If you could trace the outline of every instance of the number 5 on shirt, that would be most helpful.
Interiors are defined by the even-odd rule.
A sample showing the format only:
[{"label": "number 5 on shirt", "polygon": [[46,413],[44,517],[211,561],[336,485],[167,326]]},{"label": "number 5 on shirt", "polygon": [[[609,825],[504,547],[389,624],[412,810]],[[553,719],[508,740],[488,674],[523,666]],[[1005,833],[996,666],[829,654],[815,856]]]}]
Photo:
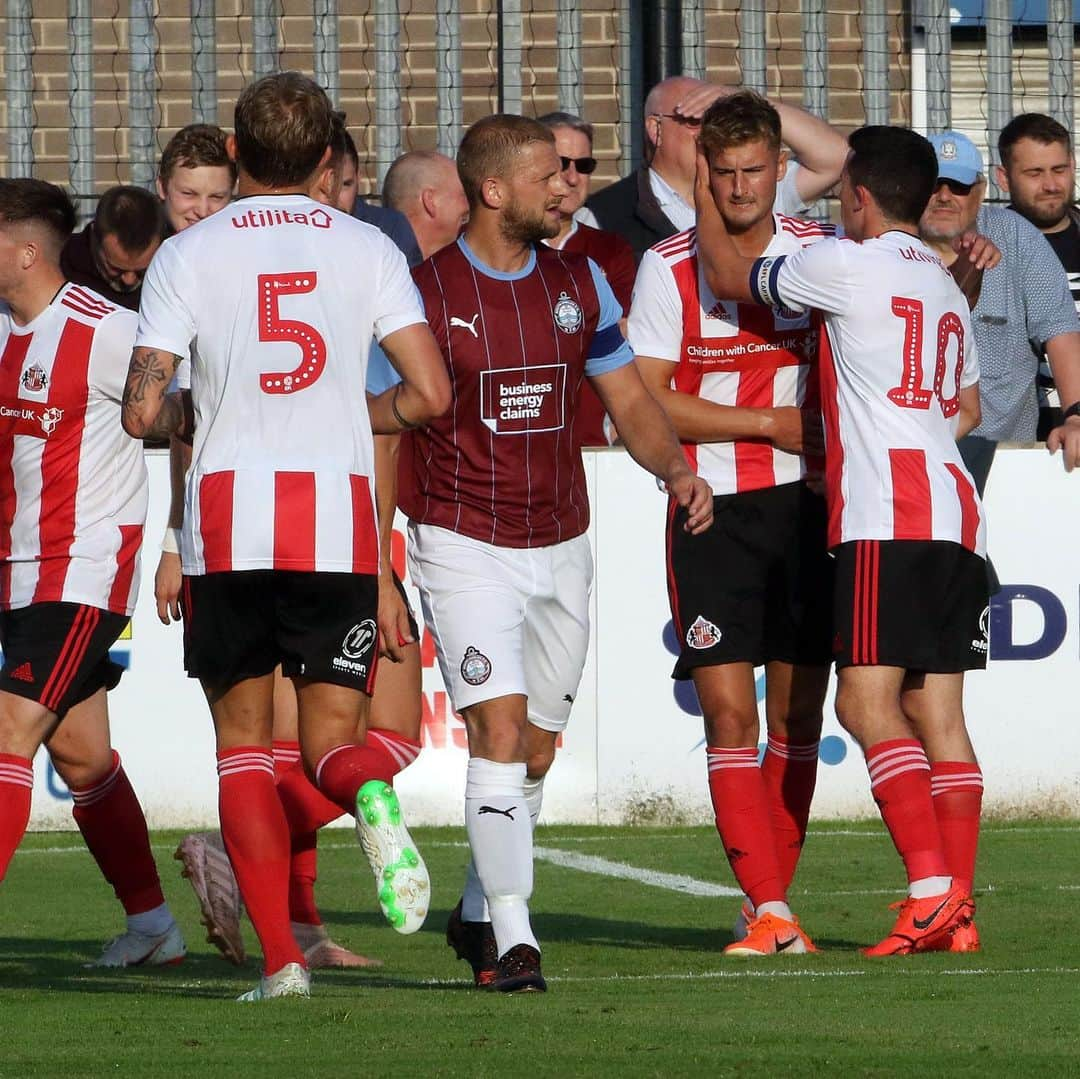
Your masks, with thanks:
[{"label": "number 5 on shirt", "polygon": [[259,377],[261,391],[270,394],[290,394],[307,388],[317,380],[324,370],[326,359],[326,345],[320,333],[307,322],[281,318],[279,304],[280,296],[313,293],[317,283],[317,273],[308,271],[276,274],[264,274],[258,276],[259,296],[259,341],[264,342],[288,341],[300,348],[302,354],[300,364],[292,372],[262,372]]}]

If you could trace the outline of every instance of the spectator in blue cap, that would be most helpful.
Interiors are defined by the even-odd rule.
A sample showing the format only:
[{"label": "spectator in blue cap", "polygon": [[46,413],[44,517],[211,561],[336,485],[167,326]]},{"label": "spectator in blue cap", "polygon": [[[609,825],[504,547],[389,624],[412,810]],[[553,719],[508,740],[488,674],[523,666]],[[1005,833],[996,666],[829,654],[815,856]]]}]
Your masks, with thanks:
[{"label": "spectator in blue cap", "polygon": [[986,186],[983,156],[971,140],[959,131],[947,131],[929,137],[938,157],[938,181],[919,225],[922,238],[937,251],[947,266],[957,258],[950,241],[971,228],[988,237],[1003,252],[1000,264],[985,273],[979,298],[971,316],[980,359],[980,398],[982,417],[980,425],[960,442],[961,452],[982,496],[998,441],[1034,442],[1038,418],[1036,375],[1045,349],[1064,403],[1079,403],[1066,448],[1066,467],[1072,466],[1080,449],[1080,331],[1065,271],[1042,233],[1025,219],[1003,207],[982,205]]}]

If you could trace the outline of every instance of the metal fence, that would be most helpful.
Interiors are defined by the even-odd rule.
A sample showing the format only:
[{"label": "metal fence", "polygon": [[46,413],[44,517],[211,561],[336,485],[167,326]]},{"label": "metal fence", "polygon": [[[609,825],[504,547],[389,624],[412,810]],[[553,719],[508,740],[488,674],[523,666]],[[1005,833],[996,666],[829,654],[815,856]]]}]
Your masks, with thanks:
[{"label": "metal fence", "polygon": [[583,114],[595,123],[601,182],[629,171],[641,154],[641,105],[650,80],[668,70],[751,87],[804,106],[845,129],[867,122],[901,122],[929,131],[958,126],[989,150],[1005,122],[1018,111],[1046,111],[1074,129],[1074,0],[914,0],[818,0],[648,4],[640,0],[364,0],[318,0],[306,5],[290,0],[7,0],[2,22],[4,40],[0,168],[8,175],[36,175],[69,185],[87,211],[97,193],[115,182],[152,183],[163,142],[181,125],[194,121],[229,123],[236,94],[248,80],[281,67],[307,69],[347,111],[374,191],[392,160],[406,148],[436,148],[452,155],[467,123],[495,109],[533,114],[558,108]]}]

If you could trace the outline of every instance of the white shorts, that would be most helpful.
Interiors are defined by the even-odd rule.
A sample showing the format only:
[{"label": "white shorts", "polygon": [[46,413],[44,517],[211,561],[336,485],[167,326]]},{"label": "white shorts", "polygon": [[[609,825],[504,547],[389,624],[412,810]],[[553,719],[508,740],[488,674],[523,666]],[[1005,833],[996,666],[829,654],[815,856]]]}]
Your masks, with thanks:
[{"label": "white shorts", "polygon": [[589,602],[593,570],[591,550],[586,534],[549,547],[517,549],[494,546],[436,526],[409,523],[409,572],[420,594],[424,618],[436,644],[443,679],[455,710],[507,695],[526,695],[529,721],[538,727],[556,733],[565,729],[585,664],[589,635]]}]

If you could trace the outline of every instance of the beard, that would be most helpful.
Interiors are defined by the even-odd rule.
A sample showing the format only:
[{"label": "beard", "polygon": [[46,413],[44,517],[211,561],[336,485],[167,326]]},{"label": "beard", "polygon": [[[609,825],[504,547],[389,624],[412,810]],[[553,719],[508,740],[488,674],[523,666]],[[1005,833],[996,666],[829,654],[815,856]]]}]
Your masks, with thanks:
[{"label": "beard", "polygon": [[559,231],[559,223],[550,221],[544,211],[533,213],[523,210],[518,202],[512,202],[505,207],[500,218],[500,230],[504,238],[510,242],[531,245],[556,236]]},{"label": "beard", "polygon": [[1060,223],[1066,215],[1069,206],[1073,200],[1071,192],[1070,195],[1052,201],[1030,202],[1013,197],[1012,202],[1013,207],[1026,219],[1040,229],[1050,228]]}]

